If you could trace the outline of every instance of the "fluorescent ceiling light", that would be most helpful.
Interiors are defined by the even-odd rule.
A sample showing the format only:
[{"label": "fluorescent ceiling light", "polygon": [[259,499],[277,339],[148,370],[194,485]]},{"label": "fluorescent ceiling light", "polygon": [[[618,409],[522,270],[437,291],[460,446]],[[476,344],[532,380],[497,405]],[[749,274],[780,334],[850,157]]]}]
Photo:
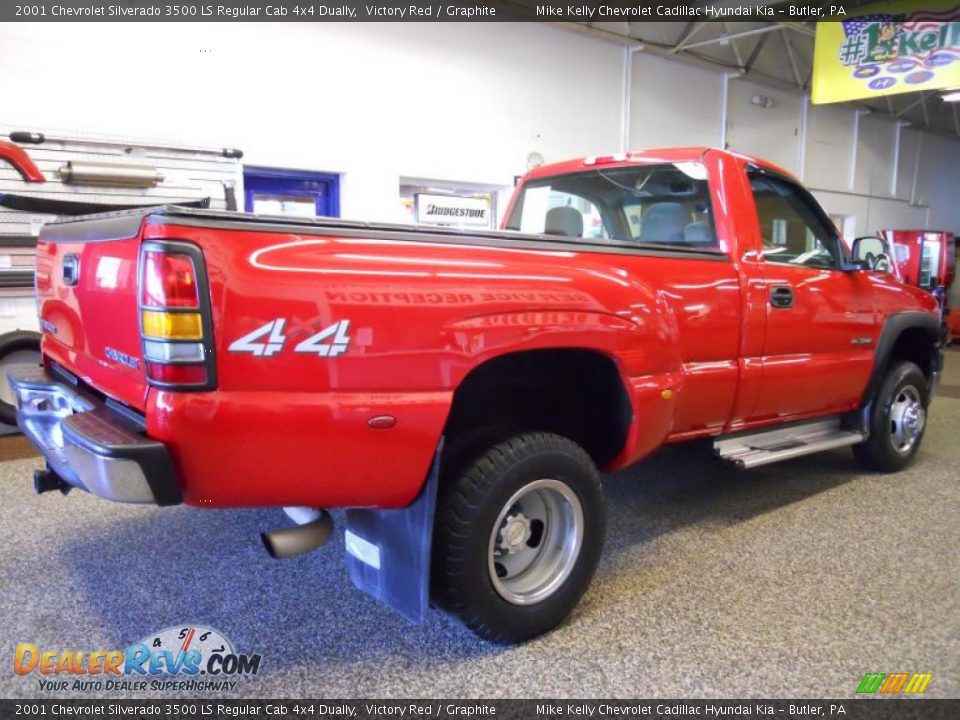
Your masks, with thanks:
[{"label": "fluorescent ceiling light", "polygon": [[941,96],[941,99],[945,102],[956,102],[960,101],[960,89],[952,89]]}]

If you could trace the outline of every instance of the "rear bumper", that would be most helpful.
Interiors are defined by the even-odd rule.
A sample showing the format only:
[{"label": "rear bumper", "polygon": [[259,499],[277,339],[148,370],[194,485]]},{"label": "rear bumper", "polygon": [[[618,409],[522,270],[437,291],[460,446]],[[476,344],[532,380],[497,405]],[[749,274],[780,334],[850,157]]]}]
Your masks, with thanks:
[{"label": "rear bumper", "polygon": [[182,502],[182,494],[177,475],[166,446],[146,437],[139,426],[103,401],[60,380],[39,366],[22,365],[11,368],[7,375],[17,401],[17,421],[20,428],[45,457],[50,468],[69,484],[106,499],[119,502],[171,505]]}]

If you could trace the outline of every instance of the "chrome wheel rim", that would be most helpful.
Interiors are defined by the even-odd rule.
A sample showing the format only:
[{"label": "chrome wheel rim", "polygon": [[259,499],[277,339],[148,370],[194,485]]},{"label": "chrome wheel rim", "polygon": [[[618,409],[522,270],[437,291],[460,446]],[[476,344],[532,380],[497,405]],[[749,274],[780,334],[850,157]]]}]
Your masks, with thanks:
[{"label": "chrome wheel rim", "polygon": [[493,587],[504,600],[517,605],[528,605],[540,602],[556,592],[573,570],[583,542],[584,515],[580,500],[570,487],[556,479],[539,479],[528,484],[516,492],[503,506],[493,526],[488,546],[488,570]]},{"label": "chrome wheel rim", "polygon": [[894,398],[890,411],[890,431],[891,439],[894,449],[902,455],[909,453],[916,445],[923,432],[926,422],[926,412],[919,392],[912,384],[902,388]]}]

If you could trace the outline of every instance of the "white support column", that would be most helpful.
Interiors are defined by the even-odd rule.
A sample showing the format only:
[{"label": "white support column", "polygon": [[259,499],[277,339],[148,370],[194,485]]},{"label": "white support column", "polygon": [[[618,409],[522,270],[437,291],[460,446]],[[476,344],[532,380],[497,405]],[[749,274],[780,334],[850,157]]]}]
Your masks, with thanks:
[{"label": "white support column", "polygon": [[848,184],[848,189],[853,191],[855,186],[856,166],[858,150],[858,142],[860,118],[860,112],[858,109],[854,114],[852,134],[851,163],[850,161]]},{"label": "white support column", "polygon": [[721,102],[720,125],[720,149],[727,149],[727,128],[728,106],[729,81],[730,77],[730,73],[722,73],[721,78]]},{"label": "white support column", "polygon": [[622,89],[621,144],[620,151],[625,154],[631,150],[630,145],[631,104],[632,92],[632,69],[634,48],[626,45],[623,50]]},{"label": "white support column", "polygon": [[798,173],[798,177],[801,181],[805,180],[805,165],[807,138],[808,117],[809,103],[809,95],[804,93],[802,97],[799,136],[798,158],[797,163]]},{"label": "white support column", "polygon": [[910,200],[911,205],[917,205],[917,195],[920,169],[923,146],[924,132],[921,131],[917,133],[916,153],[914,160],[914,167]]},{"label": "white support column", "polygon": [[897,122],[894,146],[893,150],[892,169],[890,187],[890,193],[892,197],[896,197],[897,191],[898,170],[899,164],[901,141],[901,135],[903,124],[902,122]]}]

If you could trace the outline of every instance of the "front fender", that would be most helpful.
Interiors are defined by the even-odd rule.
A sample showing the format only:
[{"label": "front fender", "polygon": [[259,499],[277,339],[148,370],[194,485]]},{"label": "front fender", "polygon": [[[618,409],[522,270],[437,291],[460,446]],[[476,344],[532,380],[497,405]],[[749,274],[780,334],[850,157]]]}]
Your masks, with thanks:
[{"label": "front fender", "polygon": [[918,311],[909,311],[890,315],[885,321],[877,343],[873,369],[861,402],[861,409],[869,406],[878,390],[890,363],[894,347],[904,332],[913,329],[920,329],[927,336],[932,347],[930,366],[921,368],[927,376],[931,378],[931,386],[942,369],[943,355],[940,341],[941,331],[941,323],[938,317],[930,313]]}]

